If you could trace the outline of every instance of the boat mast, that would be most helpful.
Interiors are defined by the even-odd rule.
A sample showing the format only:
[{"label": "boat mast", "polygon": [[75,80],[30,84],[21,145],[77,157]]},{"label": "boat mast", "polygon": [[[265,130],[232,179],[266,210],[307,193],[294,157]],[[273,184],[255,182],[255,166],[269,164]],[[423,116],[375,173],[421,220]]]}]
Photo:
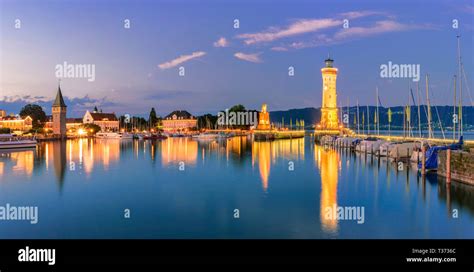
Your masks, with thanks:
[{"label": "boat mast", "polygon": [[379,125],[380,121],[379,114],[379,101],[378,86],[376,86],[376,101],[377,99],[376,103],[377,107],[376,112],[377,120],[376,120],[377,122],[376,123],[377,135],[379,135]]},{"label": "boat mast", "polygon": [[[453,109],[453,118],[456,114],[456,108],[457,104],[456,93],[456,84],[457,78],[455,74],[453,78],[454,86],[454,92]],[[453,139],[455,142],[456,138],[456,122],[453,122]],[[459,119],[455,120],[458,121],[459,121]]]},{"label": "boat mast", "polygon": [[350,112],[349,101],[349,97],[347,97],[347,112],[348,120],[347,127],[350,128]]},{"label": "boat mast", "polygon": [[417,83],[417,102],[418,106],[417,104],[418,110],[418,121],[419,135],[420,139],[422,137],[421,124],[420,107],[420,102],[419,85],[419,80]]},{"label": "boat mast", "polygon": [[359,116],[359,103],[357,98],[357,132],[360,136],[360,131]]},{"label": "boat mast", "polygon": [[404,138],[407,137],[406,128],[406,122],[407,112],[407,108],[405,104],[403,107],[403,134]]},{"label": "boat mast", "polygon": [[433,138],[433,134],[431,124],[431,107],[429,97],[428,80],[428,75],[426,75],[426,93],[427,103],[428,121],[428,138]]},{"label": "boat mast", "polygon": [[409,80],[408,88],[408,101],[407,118],[408,136],[411,137],[413,136],[413,133],[411,125],[411,97],[412,93],[410,81]]},{"label": "boat mast", "polygon": [[370,131],[370,111],[368,103],[367,105],[367,135],[369,135]]},{"label": "boat mast", "polygon": [[461,78],[460,82],[459,83],[459,115],[458,119],[460,123],[459,128],[459,136],[462,136],[463,134],[462,106],[462,74],[461,76],[462,70],[461,72],[462,66],[461,56],[460,45],[460,35],[457,35],[458,58],[458,63],[459,69],[458,78]]}]

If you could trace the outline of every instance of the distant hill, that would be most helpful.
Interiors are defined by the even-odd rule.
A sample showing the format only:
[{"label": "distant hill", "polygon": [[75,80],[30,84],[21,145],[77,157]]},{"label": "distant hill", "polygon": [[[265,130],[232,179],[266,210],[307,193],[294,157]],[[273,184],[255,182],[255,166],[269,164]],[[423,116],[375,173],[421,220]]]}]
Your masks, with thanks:
[{"label": "distant hill", "polygon": [[[289,125],[290,117],[293,121],[303,119],[305,123],[306,127],[316,124],[320,121],[320,108],[303,108],[301,109],[292,109],[285,111],[274,111],[270,112],[270,118],[273,123],[281,123],[283,118],[286,125]],[[432,125],[434,129],[439,129],[439,119],[443,128],[452,127],[453,106],[431,106],[432,118]],[[390,108],[392,112],[392,116],[391,129],[403,129],[404,107],[400,106]],[[470,106],[463,106],[463,123],[465,129],[474,130],[474,107]],[[388,108],[383,107],[379,107],[380,127],[382,129],[388,128]],[[357,115],[357,107],[353,106],[348,109],[343,107],[343,114],[349,112],[349,126],[354,127],[354,120]],[[411,127],[418,127],[418,106],[412,106],[410,111],[411,117]],[[423,105],[420,108],[421,127],[425,129],[428,127],[427,120],[427,107]],[[362,127],[362,115],[364,115],[365,123],[367,127],[367,106],[359,106],[359,122]],[[371,127],[374,123],[374,118],[376,110],[376,106],[369,106],[369,114]]]}]

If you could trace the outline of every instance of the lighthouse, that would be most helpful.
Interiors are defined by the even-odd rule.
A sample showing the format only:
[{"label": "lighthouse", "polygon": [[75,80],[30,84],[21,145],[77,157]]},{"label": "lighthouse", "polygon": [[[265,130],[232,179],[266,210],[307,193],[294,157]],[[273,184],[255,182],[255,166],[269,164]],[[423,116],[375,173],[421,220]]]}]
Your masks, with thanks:
[{"label": "lighthouse", "polygon": [[334,61],[328,57],[325,61],[325,66],[321,70],[323,83],[322,86],[322,98],[321,115],[321,119],[318,127],[322,129],[333,130],[339,129],[339,124],[337,102],[337,95],[336,84],[338,69],[332,66]]}]

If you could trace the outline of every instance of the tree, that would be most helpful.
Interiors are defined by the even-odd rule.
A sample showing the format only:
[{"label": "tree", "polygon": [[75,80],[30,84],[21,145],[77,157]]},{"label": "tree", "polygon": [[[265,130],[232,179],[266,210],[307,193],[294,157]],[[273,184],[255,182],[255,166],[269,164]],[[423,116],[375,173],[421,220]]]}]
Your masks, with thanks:
[{"label": "tree", "polygon": [[[252,111],[247,111],[245,107],[241,104],[239,104],[232,106],[229,110],[229,112],[236,112],[234,113],[242,112],[246,112],[250,113]],[[251,124],[246,124],[248,125],[233,125],[227,126],[228,128],[237,129],[249,129],[250,125]]]},{"label": "tree", "polygon": [[100,126],[99,126],[95,124],[89,123],[85,123],[87,124],[84,124],[80,127],[83,129],[89,134],[95,134],[101,130]]},{"label": "tree", "polygon": [[154,108],[153,106],[150,112],[149,117],[150,127],[154,128],[157,124],[158,119]]},{"label": "tree", "polygon": [[45,121],[46,122],[47,121],[47,117],[41,106],[34,104],[28,104],[22,108],[19,114],[22,118],[27,118],[25,117],[30,116],[32,119],[32,127],[35,129],[42,128]]},{"label": "tree", "polygon": [[229,112],[241,112],[246,111],[246,110],[245,106],[244,106],[240,104],[236,105],[235,105],[229,109]]}]

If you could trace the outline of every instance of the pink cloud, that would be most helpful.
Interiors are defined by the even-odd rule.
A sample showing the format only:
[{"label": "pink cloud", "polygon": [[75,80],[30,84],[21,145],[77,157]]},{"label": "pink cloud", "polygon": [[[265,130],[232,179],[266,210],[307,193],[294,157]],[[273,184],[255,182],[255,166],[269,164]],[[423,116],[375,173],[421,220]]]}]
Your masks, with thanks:
[{"label": "pink cloud", "polygon": [[229,45],[229,43],[226,38],[222,37],[220,37],[217,41],[213,43],[214,47],[228,47]]},{"label": "pink cloud", "polygon": [[240,34],[236,37],[239,39],[243,39],[244,43],[248,45],[253,44],[265,42],[270,42],[279,39],[318,31],[324,29],[337,26],[342,24],[342,20],[332,19],[301,19],[282,29],[278,28],[271,28],[261,32]]},{"label": "pink cloud", "polygon": [[261,63],[262,61],[260,58],[260,53],[246,54],[247,53],[238,52],[234,54],[235,57],[241,60],[247,61],[255,63]]},{"label": "pink cloud", "polygon": [[162,69],[168,69],[176,66],[180,64],[196,58],[199,58],[205,55],[206,53],[202,51],[197,51],[199,52],[193,52],[192,54],[188,55],[182,55],[177,58],[172,60],[158,65],[159,68]]}]

